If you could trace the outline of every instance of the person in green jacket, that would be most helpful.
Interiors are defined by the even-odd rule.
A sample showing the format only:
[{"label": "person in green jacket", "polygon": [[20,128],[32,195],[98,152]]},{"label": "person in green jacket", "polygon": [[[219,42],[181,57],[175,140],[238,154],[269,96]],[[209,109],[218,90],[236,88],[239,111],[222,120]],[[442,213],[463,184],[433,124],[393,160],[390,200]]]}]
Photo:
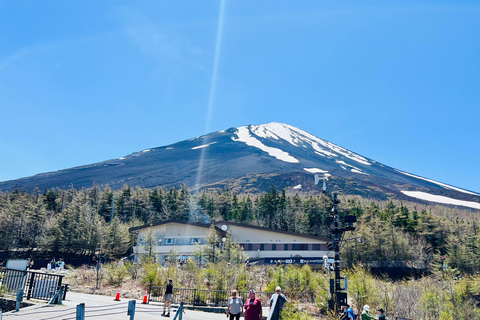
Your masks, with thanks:
[{"label": "person in green jacket", "polygon": [[378,320],[387,320],[386,315],[385,317],[384,311],[381,307],[380,309],[377,309],[378,316]]},{"label": "person in green jacket", "polygon": [[361,320],[375,320],[375,316],[370,313],[370,307],[369,305],[365,305],[363,308],[363,311],[361,315]]}]

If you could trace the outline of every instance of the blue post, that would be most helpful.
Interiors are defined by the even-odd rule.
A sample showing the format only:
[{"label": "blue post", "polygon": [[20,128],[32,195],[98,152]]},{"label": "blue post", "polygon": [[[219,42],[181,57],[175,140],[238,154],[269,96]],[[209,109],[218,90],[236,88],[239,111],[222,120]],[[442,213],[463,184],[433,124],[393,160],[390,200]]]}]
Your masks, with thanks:
[{"label": "blue post", "polygon": [[64,286],[61,286],[61,287],[58,294],[58,305],[62,305],[63,294],[64,290]]},{"label": "blue post", "polygon": [[16,299],[16,312],[18,312],[20,308],[21,301],[23,300],[23,293],[24,295],[23,289],[19,289],[17,290]]},{"label": "blue post", "polygon": [[79,304],[78,304],[76,308],[76,320],[84,320],[85,308],[85,304],[83,303]]},{"label": "blue post", "polygon": [[173,320],[177,320],[177,316],[178,318],[178,320],[182,320],[183,312],[184,314],[183,307],[183,301],[182,303],[181,301],[180,306],[176,313],[174,318],[173,319]]},{"label": "blue post", "polygon": [[130,315],[130,320],[134,320],[135,311],[136,301],[134,300],[130,300],[129,303],[127,313],[127,315]]}]

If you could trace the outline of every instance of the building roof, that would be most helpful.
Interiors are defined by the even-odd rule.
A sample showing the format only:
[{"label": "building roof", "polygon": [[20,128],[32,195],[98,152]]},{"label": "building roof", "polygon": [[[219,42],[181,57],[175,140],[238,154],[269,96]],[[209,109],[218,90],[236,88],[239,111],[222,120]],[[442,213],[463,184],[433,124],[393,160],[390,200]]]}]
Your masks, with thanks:
[{"label": "building roof", "polygon": [[[161,225],[173,223],[188,225],[190,225],[199,227],[208,228],[207,229],[211,227],[211,224],[196,223],[187,221],[173,220],[165,220],[167,221],[158,222],[136,227],[129,228],[129,232],[135,232],[143,229],[147,229],[151,227],[161,226]],[[226,235],[225,231],[222,230],[216,226],[215,225],[215,230],[219,233],[223,235]]]},{"label": "building roof", "polygon": [[276,229],[273,229],[257,226],[230,221],[216,221],[215,224],[219,224],[232,225],[248,228],[254,229],[279,233],[289,235],[302,237],[307,238],[324,241],[328,242],[332,240],[321,238],[316,236],[297,233],[290,232]]},{"label": "building roof", "polygon": [[[257,226],[230,221],[218,221],[214,222],[215,226],[215,230],[222,235],[226,235],[225,231],[215,225],[223,225],[221,224],[229,225],[233,225],[241,227],[266,231],[307,238],[329,242],[330,240],[310,235],[303,234],[290,232],[281,230],[273,229]],[[147,229],[151,227],[160,226],[166,224],[175,223],[196,226],[206,228],[210,228],[211,224],[198,223],[186,221],[174,220],[168,220],[160,222],[152,223],[146,225],[135,227],[130,228],[128,232],[135,232],[143,229]]]}]

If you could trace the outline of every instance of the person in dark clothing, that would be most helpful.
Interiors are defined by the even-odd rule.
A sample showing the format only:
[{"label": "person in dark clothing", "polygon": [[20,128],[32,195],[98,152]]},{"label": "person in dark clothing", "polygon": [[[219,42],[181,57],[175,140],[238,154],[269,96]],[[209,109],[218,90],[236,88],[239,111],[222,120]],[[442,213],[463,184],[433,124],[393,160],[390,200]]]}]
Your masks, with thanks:
[{"label": "person in dark clothing", "polygon": [[378,320],[385,320],[387,319],[384,313],[384,311],[381,307],[380,309],[377,309],[378,316]]},{"label": "person in dark clothing", "polygon": [[[168,285],[167,283],[166,290],[164,296],[164,303],[162,316],[169,317],[170,317],[170,308],[172,299],[173,291],[173,281],[174,280],[170,279]],[[165,311],[168,306],[168,312],[169,313],[165,314]]]}]

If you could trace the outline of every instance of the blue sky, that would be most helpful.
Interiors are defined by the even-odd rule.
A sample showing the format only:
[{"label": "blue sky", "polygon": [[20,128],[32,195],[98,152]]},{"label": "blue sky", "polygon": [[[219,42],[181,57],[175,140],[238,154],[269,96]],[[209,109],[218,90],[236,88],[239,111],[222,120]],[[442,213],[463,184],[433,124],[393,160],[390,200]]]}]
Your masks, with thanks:
[{"label": "blue sky", "polygon": [[0,149],[0,181],[117,158],[141,150],[165,145],[227,128],[275,121],[290,124],[367,157],[401,170],[473,191],[480,192],[480,3],[476,1],[280,1],[209,1],[0,1]]}]

